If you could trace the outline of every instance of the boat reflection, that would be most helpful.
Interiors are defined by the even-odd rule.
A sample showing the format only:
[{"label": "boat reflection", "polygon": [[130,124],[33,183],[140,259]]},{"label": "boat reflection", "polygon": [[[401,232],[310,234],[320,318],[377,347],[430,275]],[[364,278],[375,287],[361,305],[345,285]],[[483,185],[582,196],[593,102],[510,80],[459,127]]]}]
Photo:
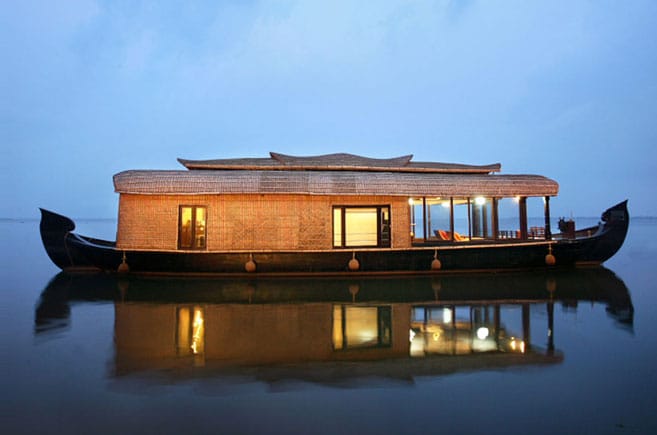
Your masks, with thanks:
[{"label": "boat reflection", "polygon": [[[66,327],[71,305],[78,301],[103,300],[114,304],[114,352],[111,375],[116,377],[157,373],[178,379],[213,376],[249,376],[268,381],[287,379],[332,383],[360,377],[380,377],[409,380],[419,376],[528,365],[553,364],[563,361],[563,354],[555,349],[554,306],[560,304],[572,308],[582,301],[606,303],[608,313],[621,325],[631,328],[634,315],[631,300],[625,284],[608,269],[598,268],[544,273],[472,274],[455,276],[342,279],[286,279],[246,280],[134,277],[127,280],[108,275],[56,275],[44,291],[36,309],[35,334],[44,334]],[[532,343],[532,309],[547,313],[546,320],[541,316],[543,343]]]}]

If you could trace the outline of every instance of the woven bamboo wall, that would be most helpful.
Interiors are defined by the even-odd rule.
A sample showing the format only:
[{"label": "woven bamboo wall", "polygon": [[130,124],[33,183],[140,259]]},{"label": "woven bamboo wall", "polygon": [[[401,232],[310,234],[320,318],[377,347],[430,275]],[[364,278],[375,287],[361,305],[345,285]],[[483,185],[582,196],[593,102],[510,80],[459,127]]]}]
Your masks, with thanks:
[{"label": "woven bamboo wall", "polygon": [[119,219],[117,237],[117,248],[128,250],[176,250],[178,243],[178,214],[180,205],[207,206],[207,250],[212,251],[239,250],[261,250],[332,249],[332,206],[337,205],[391,205],[392,247],[409,247],[411,242],[409,232],[410,218],[408,205],[404,197],[277,195],[147,195],[121,194],[119,204]]}]

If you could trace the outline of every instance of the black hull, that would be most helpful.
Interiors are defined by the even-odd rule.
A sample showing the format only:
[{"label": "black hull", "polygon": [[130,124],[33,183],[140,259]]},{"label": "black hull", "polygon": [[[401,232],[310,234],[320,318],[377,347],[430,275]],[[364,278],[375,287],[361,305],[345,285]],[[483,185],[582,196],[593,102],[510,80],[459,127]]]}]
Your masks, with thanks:
[{"label": "black hull", "polygon": [[[469,243],[395,249],[342,250],[287,252],[191,252],[123,251],[116,249],[114,243],[81,236],[71,232],[75,228],[72,220],[42,209],[41,233],[44,246],[53,262],[62,269],[68,271],[90,268],[113,272],[121,270],[135,273],[260,275],[281,274],[339,274],[438,273],[462,271],[532,269],[558,266],[599,265],[614,255],[623,244],[629,225],[627,200],[605,211],[600,226],[586,230],[586,236],[573,239],[557,238],[549,241],[532,241]],[[547,265],[546,256],[551,253],[554,257],[555,265]],[[350,260],[357,259],[357,270],[349,270]],[[437,257],[440,261],[440,268],[436,268],[433,260]],[[248,266],[254,266],[255,271],[246,272]]]}]

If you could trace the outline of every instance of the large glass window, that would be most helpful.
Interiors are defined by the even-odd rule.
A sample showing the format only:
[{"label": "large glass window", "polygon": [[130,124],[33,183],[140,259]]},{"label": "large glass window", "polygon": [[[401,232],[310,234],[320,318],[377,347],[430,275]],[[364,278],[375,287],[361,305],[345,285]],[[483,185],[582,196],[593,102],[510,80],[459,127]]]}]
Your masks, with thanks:
[{"label": "large glass window", "polygon": [[441,240],[449,239],[449,232],[451,227],[450,218],[451,203],[449,198],[434,198],[426,200],[427,210],[427,223],[428,231],[427,238]]},{"label": "large glass window", "polygon": [[453,198],[445,197],[423,198],[409,198],[411,225],[411,235],[416,242],[432,241],[449,242],[454,241],[461,242],[469,240],[471,236],[469,211],[471,210],[469,198]]},{"label": "large glass window", "polygon": [[469,215],[472,208],[472,200],[469,198],[453,198],[454,208],[454,240],[458,242],[468,241],[471,239],[472,233]]},{"label": "large glass window", "polygon": [[389,206],[357,207],[339,206],[333,208],[333,246],[338,248],[343,247],[390,247],[390,211]]},{"label": "large glass window", "polygon": [[499,198],[479,196],[471,197],[413,197],[408,200],[410,208],[410,233],[415,244],[442,242],[462,242],[474,240],[539,239],[550,238],[551,228],[545,226],[545,220],[549,218],[549,203],[546,198],[508,197]]},{"label": "large glass window", "polygon": [[201,206],[181,206],[179,209],[179,228],[178,247],[181,249],[206,249],[206,208]]}]

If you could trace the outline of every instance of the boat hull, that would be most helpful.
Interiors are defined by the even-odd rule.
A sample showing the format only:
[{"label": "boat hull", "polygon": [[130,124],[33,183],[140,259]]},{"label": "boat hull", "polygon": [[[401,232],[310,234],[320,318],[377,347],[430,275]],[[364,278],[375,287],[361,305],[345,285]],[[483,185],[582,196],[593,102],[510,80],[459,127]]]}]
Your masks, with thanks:
[{"label": "boat hull", "polygon": [[[599,226],[589,230],[590,236],[571,239],[559,238],[554,240],[506,242],[460,243],[399,249],[328,250],[300,251],[199,252],[195,251],[124,251],[117,249],[114,243],[73,234],[74,222],[65,217],[42,209],[41,233],[44,246],[50,257],[57,266],[68,271],[91,268],[114,272],[178,274],[253,274],[257,275],[280,274],[372,274],[435,273],[459,271],[522,269],[560,266],[599,265],[615,254],[622,245],[629,225],[626,200],[604,212]],[[550,253],[553,257],[554,265],[547,257]]]}]

